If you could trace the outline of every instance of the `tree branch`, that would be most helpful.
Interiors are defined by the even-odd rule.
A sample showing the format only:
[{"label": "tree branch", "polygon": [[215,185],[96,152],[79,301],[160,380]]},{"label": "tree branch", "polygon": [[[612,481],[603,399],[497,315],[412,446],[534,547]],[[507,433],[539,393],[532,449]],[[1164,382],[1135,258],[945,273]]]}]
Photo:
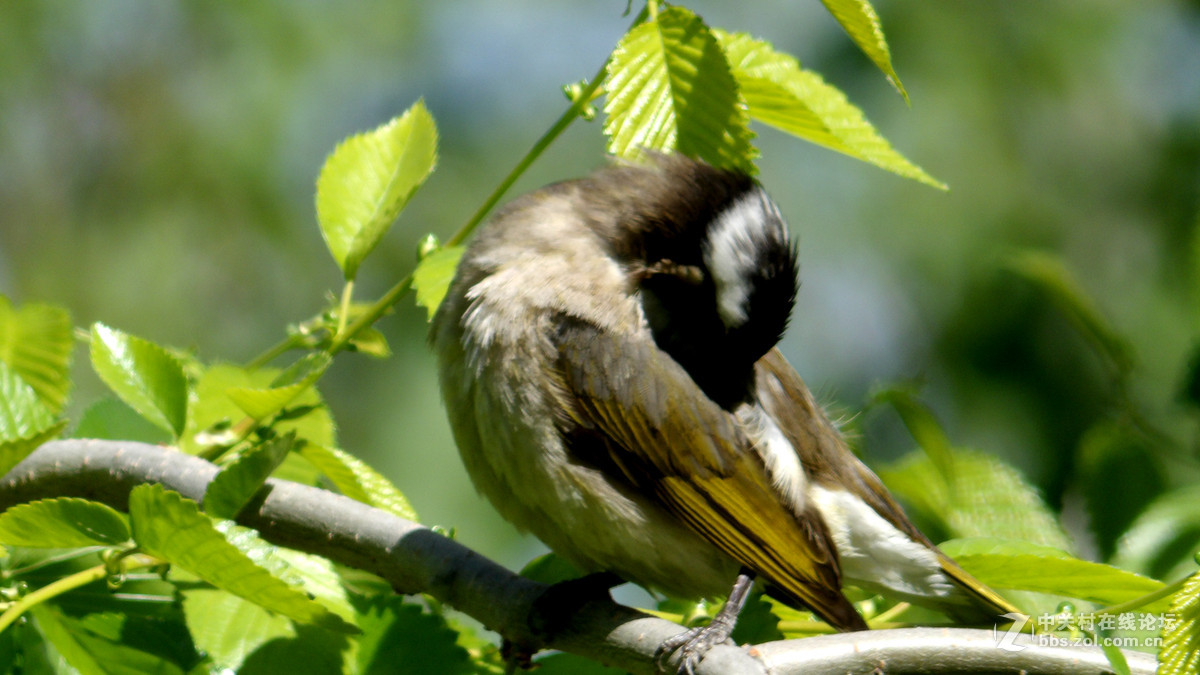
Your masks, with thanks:
[{"label": "tree branch", "polygon": [[[271,479],[241,513],[237,522],[255,529],[271,543],[319,555],[384,577],[400,594],[426,593],[466,613],[517,644],[559,649],[636,673],[655,673],[654,649],[684,628],[608,601],[588,601],[572,618],[572,625],[558,630],[548,639],[529,626],[533,603],[549,587],[518,576],[456,542],[424,527],[328,491]],[[1107,668],[1103,654],[1096,648],[1051,648],[1029,645],[1028,638],[1016,642],[1029,647],[1018,652],[999,649],[990,630],[923,628],[864,632],[767,643],[746,650],[729,646],[717,646],[700,664],[697,674],[826,673],[868,672],[877,667],[889,672],[960,672],[1097,673]],[[45,444],[0,479],[0,510],[38,499],[67,496],[87,498],[126,510],[129,492],[137,484],[156,482],[199,502],[218,468],[205,461],[169,448],[134,442],[63,440]],[[1156,663],[1151,655],[1126,652],[1133,673],[1153,674]]]}]

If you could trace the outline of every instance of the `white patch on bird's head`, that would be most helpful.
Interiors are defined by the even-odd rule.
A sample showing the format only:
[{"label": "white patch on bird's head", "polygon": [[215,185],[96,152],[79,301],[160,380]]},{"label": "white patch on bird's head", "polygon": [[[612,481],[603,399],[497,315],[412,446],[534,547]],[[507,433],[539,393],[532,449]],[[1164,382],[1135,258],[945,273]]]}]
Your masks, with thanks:
[{"label": "white patch on bird's head", "polygon": [[703,247],[704,263],[712,276],[716,290],[716,302],[719,316],[728,330],[744,325],[749,318],[750,297],[754,289],[754,273],[763,264],[762,255],[772,246],[787,245],[787,231],[778,208],[761,187],[755,187],[734,201],[721,212],[710,226]]}]

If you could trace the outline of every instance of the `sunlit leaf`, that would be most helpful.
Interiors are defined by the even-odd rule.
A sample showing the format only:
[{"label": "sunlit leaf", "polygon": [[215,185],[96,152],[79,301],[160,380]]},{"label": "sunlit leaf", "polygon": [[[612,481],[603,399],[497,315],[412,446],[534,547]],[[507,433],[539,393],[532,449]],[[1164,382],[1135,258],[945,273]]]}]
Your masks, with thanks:
[{"label": "sunlit leaf", "polygon": [[36,393],[6,362],[0,361],[0,476],[22,460],[43,443],[59,435],[66,425],[66,421],[56,421],[53,414]]},{"label": "sunlit leaf", "polygon": [[822,0],[823,4],[860,48],[885,75],[902,96],[908,101],[908,95],[892,65],[890,50],[886,41],[878,15],[869,0]]},{"label": "sunlit leaf", "polygon": [[[1110,565],[1078,559],[1057,548],[1020,541],[991,538],[952,539],[939,545],[941,549],[980,581],[991,587],[1047,593],[1112,605],[1132,600],[1161,589],[1164,583]],[[1166,609],[1166,600],[1140,608],[1144,611],[1161,611]]]},{"label": "sunlit leaf", "polygon": [[[207,368],[198,377],[189,406],[187,427],[180,442],[181,448],[190,453],[198,452],[207,447],[212,437],[221,437],[222,431],[246,417],[246,412],[237,406],[226,393],[231,389],[261,390],[271,388],[281,375],[281,371],[273,368],[262,368],[251,370],[228,364],[216,364]],[[297,438],[320,444],[334,444],[335,438],[333,422],[316,388],[309,386],[287,404],[293,410],[302,409],[306,412],[302,416],[277,419],[271,427],[279,434],[295,431]]]},{"label": "sunlit leaf", "polygon": [[7,545],[43,548],[66,548],[99,545],[113,545],[125,542],[130,538],[129,528],[121,514],[104,504],[83,499],[61,498],[39,500],[11,507],[0,515],[0,542]]},{"label": "sunlit leaf", "polygon": [[230,399],[249,416],[257,420],[268,419],[281,411],[315,383],[320,378],[331,363],[331,357],[325,352],[316,352],[306,355],[278,376],[270,388],[258,389],[239,387],[230,388],[226,392]]},{"label": "sunlit leaf", "polygon": [[743,33],[732,34],[717,30],[715,34],[727,58],[751,118],[812,142],[867,162],[898,175],[913,179],[939,189],[946,189],[946,185],[931,176],[893,149],[866,119],[861,110],[850,103],[841,91],[825,82],[817,73],[802,69],[794,57],[774,49],[770,44]]},{"label": "sunlit leaf", "polygon": [[422,259],[413,274],[413,286],[415,290],[417,304],[426,308],[428,313],[428,319],[432,319],[447,292],[465,248],[458,246],[439,249],[429,254]]},{"label": "sunlit leaf", "polygon": [[361,262],[374,248],[416,190],[433,170],[437,157],[437,128],[423,101],[419,101],[402,115],[372,131],[354,136],[342,142],[325,163],[317,182],[317,211],[320,227],[328,247],[348,280],[353,279]]},{"label": "sunlit leaf", "polygon": [[674,151],[702,159],[716,166],[754,172],[753,160],[758,154],[749,141],[754,137],[748,126],[749,119],[724,54],[713,35],[701,19],[686,9],[674,6],[660,12],[657,19],[638,25],[621,40],[610,61],[606,83],[605,124],[609,151],[618,157],[637,158],[646,150]]},{"label": "sunlit leaf", "polygon": [[205,512],[218,518],[234,518],[265,482],[267,478],[282,462],[292,448],[294,436],[289,434],[266,441],[252,448],[221,469],[207,487],[203,502]]},{"label": "sunlit leaf", "polygon": [[418,522],[418,517],[408,500],[392,483],[368,465],[352,455],[336,448],[309,443],[300,450],[301,455],[317,467],[333,484],[344,495],[411,521]]},{"label": "sunlit leaf", "polygon": [[119,397],[148,420],[177,437],[182,432],[186,419],[187,397],[187,383],[180,362],[160,346],[98,323],[93,325],[91,333],[91,359],[95,372]]},{"label": "sunlit leaf", "polygon": [[1183,588],[1173,596],[1170,609],[1172,621],[1164,624],[1163,636],[1163,646],[1158,656],[1159,664],[1158,675],[1191,675],[1200,671],[1200,573],[1195,573],[1189,577]]},{"label": "sunlit leaf", "polygon": [[893,492],[927,520],[935,523],[951,538],[984,537],[1021,540],[1069,551],[1074,547],[1054,515],[1034,487],[1027,483],[1014,468],[987,453],[955,448],[952,455],[954,479],[952,484],[947,481],[925,453],[912,453],[898,463],[880,470],[879,475]]},{"label": "sunlit leaf", "polygon": [[129,510],[135,542],[146,552],[176,564],[215,586],[299,622],[312,624],[340,632],[354,632],[354,627],[300,590],[279,579],[254,561],[253,557],[270,558],[272,547],[263,545],[248,549],[240,549],[218,531],[211,519],[200,512],[197,504],[156,484],[136,486],[130,493]]},{"label": "sunlit leaf", "polygon": [[7,297],[0,295],[0,360],[7,364],[27,383],[31,386],[52,414],[62,413],[70,390],[70,368],[73,340],[69,313],[64,309],[50,305],[27,304],[15,309]]},{"label": "sunlit leaf", "polygon": [[136,441],[151,443],[169,443],[171,439],[170,433],[151,423],[125,403],[114,397],[107,397],[93,403],[86,408],[71,435],[75,438],[81,438]]}]

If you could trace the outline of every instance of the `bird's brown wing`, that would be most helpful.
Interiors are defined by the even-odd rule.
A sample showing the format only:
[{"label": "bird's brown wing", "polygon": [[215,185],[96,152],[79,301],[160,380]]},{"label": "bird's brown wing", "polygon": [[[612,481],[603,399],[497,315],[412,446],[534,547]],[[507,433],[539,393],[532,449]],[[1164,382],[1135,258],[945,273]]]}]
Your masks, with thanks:
[{"label": "bird's brown wing", "polygon": [[735,560],[753,570],[795,603],[807,606],[832,625],[843,630],[864,629],[866,624],[841,592],[837,557],[823,521],[815,509],[795,514],[773,487],[762,458],[754,451],[733,415],[709,400],[683,368],[661,351],[648,337],[618,335],[576,318],[561,316],[553,340],[559,355],[557,366],[566,410],[576,428],[609,439],[603,446],[630,485],[677,516],[682,522]]},{"label": "bird's brown wing", "polygon": [[935,551],[944,573],[973,597],[981,612],[978,616],[967,614],[964,618],[987,620],[1018,610],[995,592],[975,579],[942,552],[914,526],[877,476],[850,451],[841,436],[818,405],[800,377],[777,349],[773,349],[756,364],[756,395],[759,402],[779,425],[785,436],[796,450],[809,477],[816,484],[841,488],[859,497],[884,519],[916,541]]}]

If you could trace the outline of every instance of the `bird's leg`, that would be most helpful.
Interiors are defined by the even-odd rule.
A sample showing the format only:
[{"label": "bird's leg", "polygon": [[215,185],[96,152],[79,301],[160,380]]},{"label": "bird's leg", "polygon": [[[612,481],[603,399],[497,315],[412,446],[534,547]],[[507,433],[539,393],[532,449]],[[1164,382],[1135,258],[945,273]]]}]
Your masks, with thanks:
[{"label": "bird's leg", "polygon": [[724,605],[710,623],[704,626],[690,629],[666,640],[657,650],[656,657],[662,670],[665,659],[680,649],[681,655],[677,675],[694,675],[695,668],[709,650],[717,645],[729,642],[738,617],[745,604],[754,581],[755,573],[747,568],[742,568]]}]

